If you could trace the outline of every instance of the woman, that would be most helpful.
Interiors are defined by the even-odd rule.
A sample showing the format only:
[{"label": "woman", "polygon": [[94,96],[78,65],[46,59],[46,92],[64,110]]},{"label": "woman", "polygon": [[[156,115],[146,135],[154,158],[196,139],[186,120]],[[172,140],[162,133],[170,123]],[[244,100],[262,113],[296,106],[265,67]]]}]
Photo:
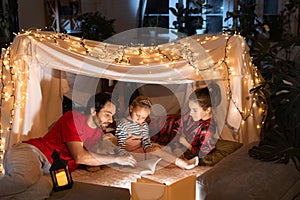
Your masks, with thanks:
[{"label": "woman", "polygon": [[[179,135],[177,142],[175,142],[174,147],[174,152],[176,156],[183,155],[184,158],[189,159],[192,157],[198,156],[200,159],[206,155],[215,148],[216,139],[214,136],[216,129],[212,114],[212,101],[208,87],[196,89],[189,97],[189,103],[188,101],[189,108],[189,112],[184,115],[177,121],[175,131],[177,135]],[[214,93],[213,97],[219,97],[216,94],[217,91],[211,91]]]}]

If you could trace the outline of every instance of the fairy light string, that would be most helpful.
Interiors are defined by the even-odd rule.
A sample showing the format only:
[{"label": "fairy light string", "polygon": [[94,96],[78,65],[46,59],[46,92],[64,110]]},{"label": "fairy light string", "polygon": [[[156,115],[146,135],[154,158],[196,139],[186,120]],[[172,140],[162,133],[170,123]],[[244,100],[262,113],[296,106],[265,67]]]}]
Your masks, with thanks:
[{"label": "fairy light string", "polygon": [[[6,48],[8,49],[2,49],[1,62],[1,75],[0,79],[1,83],[1,91],[0,114],[0,168],[0,175],[5,173],[3,165],[4,154],[6,149],[6,144],[8,144],[10,139],[9,135],[11,132],[13,124],[13,120],[15,111],[15,78],[16,78],[14,69],[11,65],[10,60],[11,60],[10,55],[10,47]],[[8,109],[9,111],[9,120],[7,123],[6,116],[7,118],[5,111],[7,112]]]},{"label": "fairy light string", "polygon": [[[123,45],[116,45],[104,43],[94,47],[92,42],[83,38],[74,37],[63,33],[48,32],[44,32],[40,30],[31,30],[17,34],[28,36],[30,45],[33,41],[42,42],[46,42],[50,45],[54,45],[59,48],[66,49],[71,52],[91,57],[97,60],[105,62],[109,62],[122,65],[139,65],[148,67],[153,64],[166,64],[166,67],[175,70],[175,62],[184,61],[195,70],[196,74],[207,71],[217,71],[221,72],[224,67],[226,72],[222,76],[227,88],[227,101],[233,104],[235,109],[241,117],[242,121],[241,125],[251,117],[253,116],[255,106],[258,106],[261,117],[261,121],[257,122],[257,129],[261,128],[266,117],[266,110],[267,104],[262,92],[258,91],[252,93],[248,92],[249,95],[245,101],[249,101],[250,106],[245,110],[240,109],[242,102],[238,102],[234,98],[232,90],[231,80],[235,75],[233,70],[235,66],[231,66],[231,59],[236,59],[229,57],[231,48],[230,43],[232,37],[239,37],[242,43],[243,59],[243,64],[251,67],[252,71],[248,74],[242,74],[245,78],[245,84],[248,84],[246,77],[252,78],[251,87],[254,88],[263,81],[256,67],[254,66],[246,48],[245,40],[239,34],[229,35],[223,33],[225,39],[224,52],[224,56],[213,63],[210,63],[206,66],[201,68],[197,65],[195,53],[188,43],[180,41],[176,41],[163,48],[163,45],[145,47],[143,44],[138,44],[129,46]],[[22,68],[16,64],[10,64],[10,47],[3,49],[1,73],[1,86],[0,131],[1,135],[0,142],[0,173],[4,174],[3,165],[3,155],[6,148],[6,144],[10,144],[5,138],[11,138],[7,135],[11,134],[15,110],[20,109],[25,106],[26,98],[26,88],[29,80],[28,78],[29,72],[28,65]],[[11,102],[12,107],[10,111],[10,121],[8,125],[4,124],[2,116],[4,109],[4,103]],[[195,41],[202,45],[208,44],[206,43],[220,38],[215,35],[207,36],[203,39],[196,39]],[[15,98],[16,86],[15,81],[17,81],[21,91],[23,91],[20,98]],[[34,52],[27,52],[28,56],[37,57]]]}]

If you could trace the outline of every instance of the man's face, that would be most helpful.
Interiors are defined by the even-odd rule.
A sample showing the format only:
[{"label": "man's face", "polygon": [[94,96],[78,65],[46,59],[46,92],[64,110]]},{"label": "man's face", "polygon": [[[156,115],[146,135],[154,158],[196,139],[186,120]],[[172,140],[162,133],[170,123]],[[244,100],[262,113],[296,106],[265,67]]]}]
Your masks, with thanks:
[{"label": "man's face", "polygon": [[95,124],[99,127],[105,130],[107,128],[109,124],[113,122],[113,115],[115,114],[116,110],[116,106],[110,102],[107,102],[101,110],[95,115],[93,119]]}]

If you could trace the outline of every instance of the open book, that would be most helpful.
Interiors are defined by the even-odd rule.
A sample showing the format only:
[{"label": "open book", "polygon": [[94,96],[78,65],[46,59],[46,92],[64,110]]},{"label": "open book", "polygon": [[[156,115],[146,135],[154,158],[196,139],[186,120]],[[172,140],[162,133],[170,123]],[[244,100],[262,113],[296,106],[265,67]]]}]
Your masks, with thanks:
[{"label": "open book", "polygon": [[140,171],[140,175],[154,174],[155,172],[156,167],[158,163],[161,159],[162,158],[153,158],[155,159],[150,159],[139,162],[138,161],[137,167]]},{"label": "open book", "polygon": [[139,173],[142,177],[142,175],[154,174],[156,169],[156,167],[158,163],[161,159],[162,158],[155,158],[151,159],[140,161],[137,163],[137,167],[133,168],[122,168],[122,171],[135,173]]}]

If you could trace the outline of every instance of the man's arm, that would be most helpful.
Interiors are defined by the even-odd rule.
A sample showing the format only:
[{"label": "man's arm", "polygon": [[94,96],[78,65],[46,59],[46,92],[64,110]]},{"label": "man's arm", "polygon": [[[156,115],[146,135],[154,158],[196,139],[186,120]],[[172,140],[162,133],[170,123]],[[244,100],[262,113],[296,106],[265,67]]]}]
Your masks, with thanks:
[{"label": "man's arm", "polygon": [[122,156],[106,155],[102,155],[87,151],[83,146],[83,142],[68,142],[67,145],[70,152],[72,156],[77,164],[82,164],[92,166],[97,166],[115,163],[122,165],[128,165],[134,167],[135,167],[137,163],[133,156]]}]

